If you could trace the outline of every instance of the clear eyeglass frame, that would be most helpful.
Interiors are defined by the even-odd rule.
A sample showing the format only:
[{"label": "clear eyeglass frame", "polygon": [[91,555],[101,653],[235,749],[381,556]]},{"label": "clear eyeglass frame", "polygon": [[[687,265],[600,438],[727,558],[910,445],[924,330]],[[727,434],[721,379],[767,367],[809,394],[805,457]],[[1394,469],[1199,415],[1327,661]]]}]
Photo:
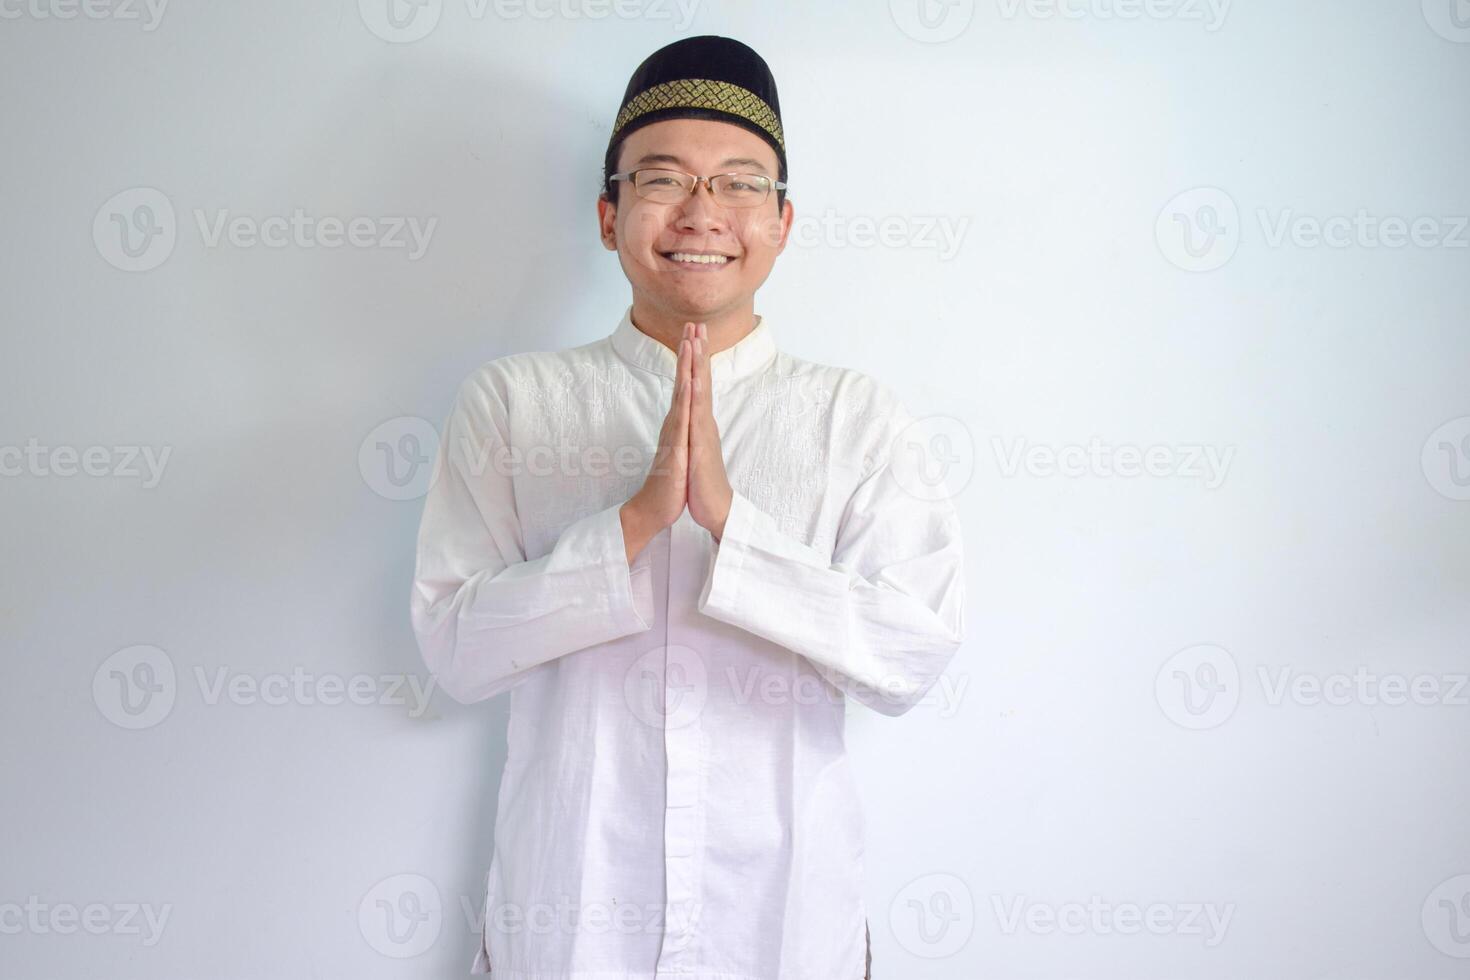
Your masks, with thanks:
[{"label": "clear eyeglass frame", "polygon": [[[640,168],[633,171],[611,174],[609,179],[629,182],[639,197],[657,203],[674,204],[681,203],[696,193],[701,181],[707,186],[716,204],[725,207],[738,208],[759,207],[767,201],[772,190],[784,190],[788,186],[786,182],[773,179],[763,174],[733,172],[702,176],[665,168]],[[639,175],[664,175],[676,181],[671,184],[656,185],[645,182],[656,177],[646,178],[644,182],[637,180]],[[740,183],[751,184],[760,193],[756,196],[740,192],[735,185]]]}]

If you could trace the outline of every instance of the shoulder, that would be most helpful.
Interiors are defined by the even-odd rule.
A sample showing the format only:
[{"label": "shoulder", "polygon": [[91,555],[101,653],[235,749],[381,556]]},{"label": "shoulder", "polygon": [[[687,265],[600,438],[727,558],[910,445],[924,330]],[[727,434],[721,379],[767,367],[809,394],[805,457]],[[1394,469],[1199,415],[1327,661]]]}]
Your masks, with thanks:
[{"label": "shoulder", "polygon": [[869,373],[850,367],[825,364],[791,356],[784,353],[778,354],[775,375],[792,381],[798,390],[816,392],[825,405],[826,424],[830,426],[832,443],[853,460],[861,460],[859,467],[861,478],[865,478],[890,456],[890,450],[896,438],[913,421],[904,401],[893,386]]},{"label": "shoulder", "polygon": [[518,390],[544,390],[556,386],[564,386],[591,372],[596,372],[615,365],[616,360],[606,337],[581,345],[554,351],[534,351],[505,354],[486,361],[468,373],[459,386],[457,400],[468,408],[499,409],[503,411],[511,403],[513,394]]},{"label": "shoulder", "polygon": [[826,364],[793,356],[783,351],[778,353],[773,373],[777,378],[812,385],[830,394],[832,408],[835,413],[873,418],[904,415],[904,403],[895,388],[875,376],[856,368]]}]

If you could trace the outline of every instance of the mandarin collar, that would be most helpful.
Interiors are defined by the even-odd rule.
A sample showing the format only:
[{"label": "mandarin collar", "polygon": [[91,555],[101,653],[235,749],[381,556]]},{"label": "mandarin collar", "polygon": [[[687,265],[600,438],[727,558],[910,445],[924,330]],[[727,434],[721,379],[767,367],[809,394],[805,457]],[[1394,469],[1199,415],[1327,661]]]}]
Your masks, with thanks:
[{"label": "mandarin collar", "polygon": [[[775,353],[776,347],[773,329],[764,316],[757,315],[756,325],[734,345],[710,355],[711,381],[716,390],[764,369]],[[674,378],[677,366],[677,353],[637,328],[632,321],[630,303],[610,338],[612,345],[617,354],[632,365],[669,379]]]}]

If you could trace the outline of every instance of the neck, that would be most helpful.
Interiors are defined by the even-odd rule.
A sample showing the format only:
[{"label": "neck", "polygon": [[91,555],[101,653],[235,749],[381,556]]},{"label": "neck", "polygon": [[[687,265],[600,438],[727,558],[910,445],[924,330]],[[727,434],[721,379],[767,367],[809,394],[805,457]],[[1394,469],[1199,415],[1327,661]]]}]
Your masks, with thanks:
[{"label": "neck", "polygon": [[690,311],[656,305],[635,293],[632,305],[631,318],[634,326],[641,332],[655,339],[677,354],[679,343],[683,336],[685,322],[703,323],[707,324],[707,352],[711,355],[735,345],[754,328],[756,319],[753,309],[753,295],[734,308],[717,311]]}]

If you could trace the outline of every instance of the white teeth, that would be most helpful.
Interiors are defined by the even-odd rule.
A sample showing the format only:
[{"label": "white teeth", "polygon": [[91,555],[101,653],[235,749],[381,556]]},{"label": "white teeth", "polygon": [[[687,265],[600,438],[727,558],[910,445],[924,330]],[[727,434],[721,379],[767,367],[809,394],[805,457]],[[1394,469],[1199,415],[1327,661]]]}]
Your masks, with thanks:
[{"label": "white teeth", "polygon": [[724,264],[729,261],[728,257],[719,255],[702,255],[683,253],[672,253],[668,256],[674,261],[704,264]]}]

